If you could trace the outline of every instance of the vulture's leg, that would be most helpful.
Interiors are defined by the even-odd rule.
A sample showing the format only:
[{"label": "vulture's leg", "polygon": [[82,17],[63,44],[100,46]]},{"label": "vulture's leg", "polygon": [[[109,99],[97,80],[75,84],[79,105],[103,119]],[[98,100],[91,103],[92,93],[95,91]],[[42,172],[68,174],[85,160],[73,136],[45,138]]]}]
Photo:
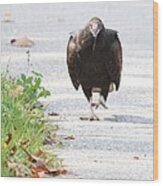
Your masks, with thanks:
[{"label": "vulture's leg", "polygon": [[92,96],[90,99],[90,110],[91,112],[90,121],[96,120],[100,120],[99,119],[95,113],[94,114],[94,109],[93,108],[95,105],[92,100]]},{"label": "vulture's leg", "polygon": [[93,107],[94,105],[96,110],[100,105],[100,99],[101,95],[100,94],[101,89],[97,88],[94,88],[92,91],[92,98],[91,96]]},{"label": "vulture's leg", "polygon": [[105,104],[105,102],[102,96],[100,96],[100,105],[104,107],[102,108],[108,109],[108,108]]},{"label": "vulture's leg", "polygon": [[99,119],[94,112],[93,106],[94,107],[95,106],[95,102],[93,98],[93,96],[91,92],[91,89],[88,89],[82,86],[83,91],[88,100],[90,108],[90,113],[91,111],[89,119],[91,121],[95,120],[99,120]]},{"label": "vulture's leg", "polygon": [[108,109],[108,107],[107,107],[103,98],[103,96],[100,96],[99,101],[99,103],[95,105],[95,109],[99,109],[97,108],[101,105],[103,108]]}]

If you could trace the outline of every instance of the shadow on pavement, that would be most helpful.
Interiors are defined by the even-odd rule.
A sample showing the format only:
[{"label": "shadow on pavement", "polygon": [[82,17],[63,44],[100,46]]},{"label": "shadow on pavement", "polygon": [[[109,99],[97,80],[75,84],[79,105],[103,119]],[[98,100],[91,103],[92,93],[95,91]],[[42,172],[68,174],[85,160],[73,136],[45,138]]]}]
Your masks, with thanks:
[{"label": "shadow on pavement", "polygon": [[118,123],[123,122],[127,123],[140,124],[138,123],[145,124],[153,124],[153,120],[152,119],[139,116],[127,115],[113,115],[113,118],[104,118],[105,121],[118,122]]}]

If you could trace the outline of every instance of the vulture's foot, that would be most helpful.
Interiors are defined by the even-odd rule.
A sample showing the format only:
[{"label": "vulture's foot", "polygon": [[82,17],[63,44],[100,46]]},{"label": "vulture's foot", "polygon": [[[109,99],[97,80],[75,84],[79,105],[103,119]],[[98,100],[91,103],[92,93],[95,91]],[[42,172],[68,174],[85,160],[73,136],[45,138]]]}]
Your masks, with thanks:
[{"label": "vulture's foot", "polygon": [[[103,96],[101,94],[101,89],[99,88],[93,88],[92,91],[92,97],[90,98],[90,102],[93,108],[94,106],[96,110],[100,105],[104,108],[107,109],[109,108],[105,105],[105,102]],[[110,86],[113,86],[114,88],[114,86],[112,82]]]},{"label": "vulture's foot", "polygon": [[89,120],[92,121],[99,121],[100,120],[95,113],[93,107],[95,107],[99,105],[100,104],[93,103],[92,101],[92,97],[90,100],[90,107],[91,115]]},{"label": "vulture's foot", "polygon": [[88,119],[91,121],[100,121],[100,119],[95,115],[90,115],[92,116]]},{"label": "vulture's foot", "polygon": [[100,119],[96,116],[92,116],[92,115],[89,117],[80,117],[80,120],[82,120],[89,121],[87,120],[92,121],[99,121]]}]

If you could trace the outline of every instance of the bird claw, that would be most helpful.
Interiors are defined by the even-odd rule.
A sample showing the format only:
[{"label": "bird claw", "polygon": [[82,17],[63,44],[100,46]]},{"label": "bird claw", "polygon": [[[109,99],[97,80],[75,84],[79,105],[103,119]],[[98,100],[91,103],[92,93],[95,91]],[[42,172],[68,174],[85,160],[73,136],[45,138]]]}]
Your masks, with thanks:
[{"label": "bird claw", "polygon": [[88,119],[91,121],[100,121],[100,119],[96,116],[94,116],[96,115],[92,116]]},{"label": "bird claw", "polygon": [[92,99],[93,99],[91,96],[90,103],[91,117],[88,119],[91,121],[99,121],[100,120],[96,115],[94,112],[93,106],[94,107],[95,107],[96,110],[100,105],[106,109],[108,109],[108,108],[105,104],[104,100],[100,97],[99,98],[96,102],[93,102]]},{"label": "bird claw", "polygon": [[89,121],[99,121],[100,120],[95,114],[91,114],[90,119],[89,117]]}]

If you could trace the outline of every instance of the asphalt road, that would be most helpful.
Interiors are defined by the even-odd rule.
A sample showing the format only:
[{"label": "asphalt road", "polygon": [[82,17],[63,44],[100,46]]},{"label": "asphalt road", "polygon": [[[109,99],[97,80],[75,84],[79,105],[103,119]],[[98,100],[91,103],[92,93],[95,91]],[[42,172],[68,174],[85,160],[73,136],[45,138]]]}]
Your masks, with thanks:
[{"label": "asphalt road", "polygon": [[[0,7],[2,20],[5,12],[10,12],[14,21],[7,23],[1,22],[1,64],[2,70],[7,64],[11,75],[17,76],[23,73],[30,73],[32,70],[43,73],[43,84],[51,91],[52,95],[47,99],[41,101],[48,105],[48,112],[56,112],[60,116],[50,117],[52,125],[58,125],[59,129],[57,133],[62,139],[63,147],[54,148],[54,153],[64,160],[63,163],[69,174],[60,177],[69,178],[119,179],[153,180],[153,59],[152,10],[152,1],[145,2],[118,2],[91,4],[60,4],[56,5],[52,4],[42,5],[4,5]],[[92,122],[79,120],[81,116],[86,117],[89,112],[88,104],[81,90],[77,91],[74,90],[67,72],[66,59],[66,45],[70,32],[82,28],[92,16],[99,16],[107,27],[118,30],[123,49],[123,71],[121,85],[119,91],[110,94],[107,102],[108,110],[100,109],[96,111],[101,120]],[[29,36],[35,43],[34,47],[29,49],[31,55],[30,66],[28,69],[27,56],[26,52],[29,48],[20,48],[12,47],[9,42],[13,37]],[[64,140],[64,137],[73,135],[73,139]]]}]

